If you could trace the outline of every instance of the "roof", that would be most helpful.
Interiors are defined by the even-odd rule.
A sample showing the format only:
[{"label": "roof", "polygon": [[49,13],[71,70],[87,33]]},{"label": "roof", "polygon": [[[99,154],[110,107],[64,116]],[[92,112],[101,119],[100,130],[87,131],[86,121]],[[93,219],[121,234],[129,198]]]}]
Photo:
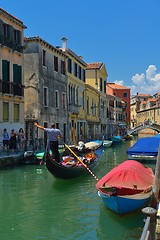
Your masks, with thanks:
[{"label": "roof", "polygon": [[4,9],[0,8],[0,13],[4,14],[7,18],[8,17],[12,18],[13,21],[14,19],[14,21],[22,26],[24,27],[22,28],[27,28],[23,23],[21,20],[16,17],[12,15],[6,11]]},{"label": "roof", "polygon": [[87,63],[87,67],[86,70],[96,69],[100,69],[102,67],[103,63],[101,62],[95,62],[93,63]]},{"label": "roof", "polygon": [[137,94],[137,96],[142,97],[150,97],[150,94]]},{"label": "roof", "polygon": [[131,89],[125,86],[122,86],[115,83],[108,83],[107,81],[107,86],[108,86],[113,89]]},{"label": "roof", "polygon": [[157,98],[149,98],[148,101],[152,102],[156,102],[157,100]]},{"label": "roof", "polygon": [[40,45],[41,43],[47,46],[53,50],[59,53],[60,53],[65,56],[65,53],[60,49],[55,47],[44,40],[40,37],[38,36],[35,36],[31,37],[24,37],[24,41],[25,43],[30,42],[38,42]]},{"label": "roof", "polygon": [[148,156],[157,156],[160,142],[160,138],[158,137],[145,137],[147,138],[142,138],[137,141],[134,145],[127,150],[127,154],[132,155],[144,154]]}]

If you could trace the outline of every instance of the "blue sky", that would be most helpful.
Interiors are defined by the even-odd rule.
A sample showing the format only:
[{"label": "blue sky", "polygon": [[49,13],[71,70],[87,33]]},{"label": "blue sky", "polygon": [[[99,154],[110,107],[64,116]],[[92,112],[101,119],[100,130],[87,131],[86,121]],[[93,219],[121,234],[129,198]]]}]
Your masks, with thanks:
[{"label": "blue sky", "polygon": [[106,66],[108,74],[108,82],[114,82],[131,88],[132,95],[137,92],[154,94],[160,91],[160,33],[159,29],[160,23],[159,11],[160,7],[160,0],[83,0],[79,1],[73,0],[48,0],[44,1],[40,0],[30,0],[26,1],[18,0],[0,0],[0,7],[21,20],[27,27],[24,33],[26,37],[39,36],[54,46],[61,46],[61,38],[64,37],[68,38],[67,46],[78,55],[83,56],[83,60],[87,63],[92,62],[103,62]]}]

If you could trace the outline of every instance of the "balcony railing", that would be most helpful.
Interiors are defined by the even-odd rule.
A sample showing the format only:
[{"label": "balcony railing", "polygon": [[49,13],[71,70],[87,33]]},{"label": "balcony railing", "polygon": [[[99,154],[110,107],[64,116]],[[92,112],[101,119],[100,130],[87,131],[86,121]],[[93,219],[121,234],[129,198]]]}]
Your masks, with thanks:
[{"label": "balcony railing", "polygon": [[23,46],[19,43],[16,42],[4,37],[5,36],[0,35],[0,44],[1,44],[14,50],[22,53],[23,51]]},{"label": "balcony railing", "polygon": [[79,113],[80,106],[76,104],[69,104],[69,113],[72,114],[78,115]]},{"label": "balcony railing", "polygon": [[0,79],[0,92],[3,94],[11,94],[15,96],[15,95],[20,96],[24,96],[24,85],[18,84],[12,82],[4,81]]}]

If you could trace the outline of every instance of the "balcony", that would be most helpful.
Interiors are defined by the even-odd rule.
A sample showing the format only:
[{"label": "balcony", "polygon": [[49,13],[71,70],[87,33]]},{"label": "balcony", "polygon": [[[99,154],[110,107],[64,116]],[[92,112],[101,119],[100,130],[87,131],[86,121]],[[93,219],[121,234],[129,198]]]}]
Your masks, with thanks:
[{"label": "balcony", "polygon": [[79,113],[80,106],[76,104],[69,104],[69,114],[78,115]]},{"label": "balcony", "polygon": [[19,43],[16,42],[4,37],[5,36],[0,35],[0,44],[5,46],[11,48],[11,49],[21,53],[23,52],[23,46]]},{"label": "balcony", "polygon": [[24,96],[24,86],[20,84],[12,83],[14,82],[4,81],[0,79],[0,92],[3,94],[12,94],[13,96],[17,95],[18,96]]}]

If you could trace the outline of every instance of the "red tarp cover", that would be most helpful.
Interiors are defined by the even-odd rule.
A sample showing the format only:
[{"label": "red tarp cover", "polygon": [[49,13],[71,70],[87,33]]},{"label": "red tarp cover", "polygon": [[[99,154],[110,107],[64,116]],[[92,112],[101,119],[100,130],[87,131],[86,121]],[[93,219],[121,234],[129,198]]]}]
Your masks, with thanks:
[{"label": "red tarp cover", "polygon": [[144,190],[148,188],[149,186],[153,186],[154,178],[154,174],[151,168],[147,168],[145,167],[140,163],[134,160],[127,160],[122,163],[113,169],[97,182],[96,187],[97,189],[111,187],[124,188],[129,188],[133,189],[136,185],[136,189]]}]

